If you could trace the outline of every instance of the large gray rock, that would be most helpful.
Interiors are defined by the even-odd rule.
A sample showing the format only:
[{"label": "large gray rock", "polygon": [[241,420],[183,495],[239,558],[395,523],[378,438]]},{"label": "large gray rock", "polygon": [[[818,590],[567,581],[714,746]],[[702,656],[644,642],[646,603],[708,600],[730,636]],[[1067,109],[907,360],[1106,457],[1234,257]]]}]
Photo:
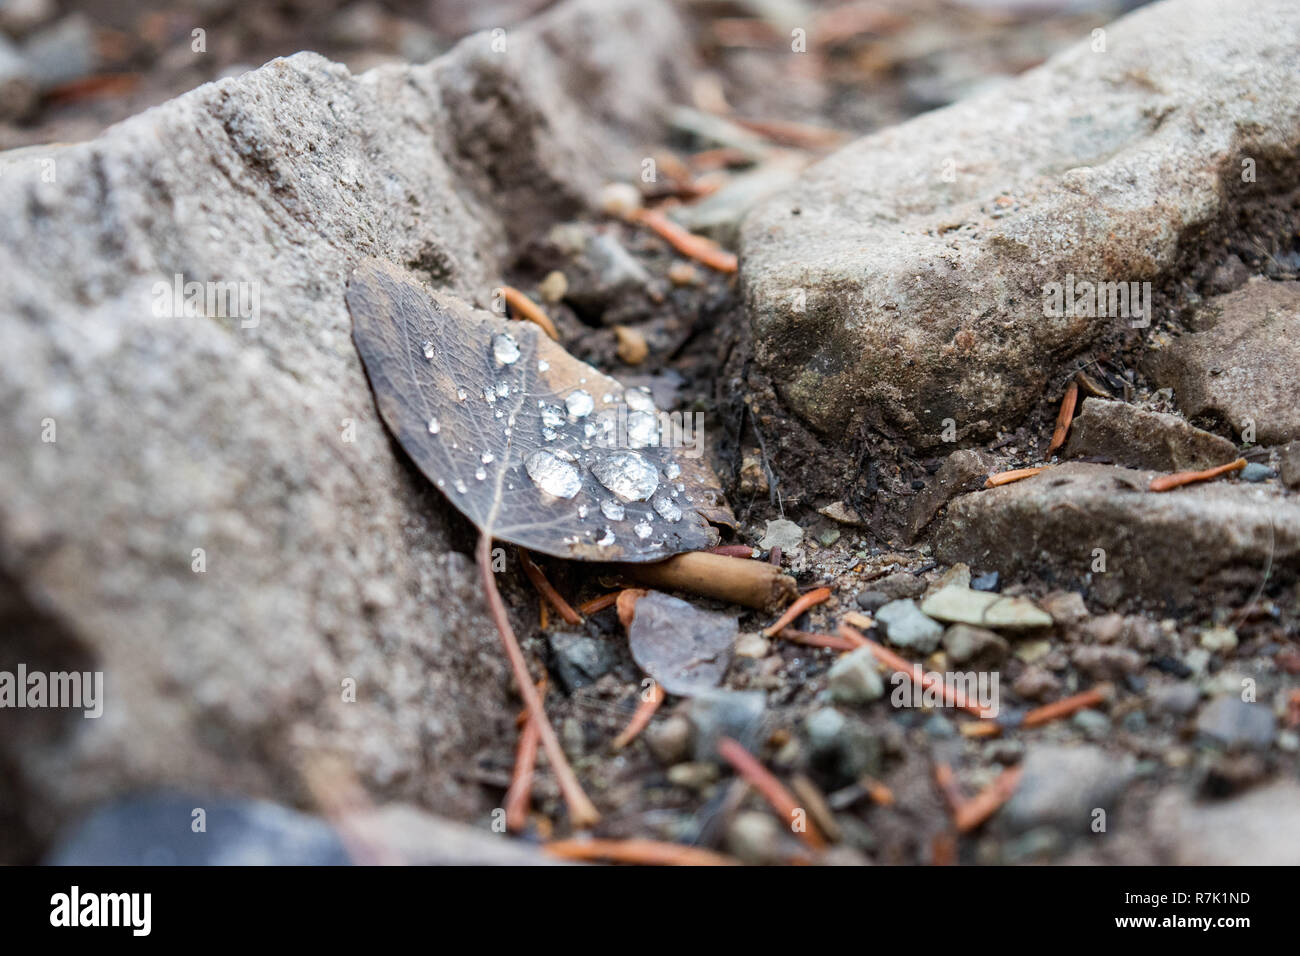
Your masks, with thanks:
[{"label": "large gray rock", "polygon": [[1235,865],[1300,866],[1300,787],[1294,780],[1281,780],[1226,801],[1199,802],[1181,788],[1169,787],[1155,799],[1150,817],[1152,834],[1172,864],[1190,866],[1220,866]]},{"label": "large gray rock", "polygon": [[[13,278],[0,291],[0,425],[6,437],[0,484],[0,668],[104,670],[106,703],[98,720],[62,712],[23,711],[0,738],[0,862],[25,856],[81,807],[140,786],[226,787],[291,802],[303,800],[300,765],[318,751],[340,754],[375,795],[418,802],[453,817],[479,811],[482,794],[456,777],[456,764],[510,727],[505,669],[469,563],[445,504],[396,452],[377,414],[352,342],[343,291],[351,265],[366,255],[393,259],[479,303],[488,303],[508,242],[574,210],[630,148],[682,70],[682,28],[666,4],[582,0],[509,33],[505,53],[478,34],[424,67],[385,67],[357,77],[313,54],[300,54],[192,92],[113,128],[91,143],[7,154],[0,206],[0,272]],[[155,314],[177,274],[185,281],[247,283],[246,307],[233,318]],[[346,680],[355,681],[355,703],[343,700]]]},{"label": "large gray rock", "polygon": [[1237,448],[1231,441],[1193,426],[1178,416],[1143,410],[1123,402],[1090,398],[1083,403],[1071,426],[1065,455],[1069,457],[1101,457],[1126,467],[1167,471],[1200,470],[1227,463],[1237,458]]},{"label": "large gray rock", "polygon": [[[1295,188],[1295,167],[1287,161],[1300,144],[1300,7],[1290,0],[1174,0],[1144,8],[1106,28],[1102,52],[1088,39],[1013,82],[855,142],[806,172],[795,186],[751,212],[742,226],[742,274],[759,360],[786,402],[815,428],[836,435],[879,415],[919,445],[938,445],[949,418],[958,437],[987,435],[1039,401],[1058,361],[1141,319],[1045,315],[1045,283],[1067,281],[1160,283],[1196,270],[1198,243],[1218,255],[1209,238],[1224,232],[1242,209],[1266,209],[1270,198]],[[1245,158],[1257,169],[1254,182],[1243,181]],[[1292,223],[1279,225],[1276,235],[1290,234]]]},{"label": "large gray rock", "polygon": [[999,822],[1017,832],[1045,825],[1053,825],[1072,833],[1088,833],[1097,810],[1110,812],[1134,774],[1135,762],[1131,754],[1116,756],[1094,746],[1062,746],[1041,744],[1030,747],[1023,763],[1023,776],[1015,792],[998,816]]},{"label": "large gray rock", "polygon": [[1269,574],[1271,580],[1294,579],[1300,568],[1300,503],[1273,487],[1223,480],[1157,493],[1146,490],[1155,473],[1084,463],[1068,463],[1015,483],[962,496],[951,503],[936,536],[936,554],[946,562],[961,561],[1009,574],[1053,574],[1060,583],[1084,588],[1108,606],[1126,595],[1160,599],[1179,607],[1197,599],[1199,589],[1231,584],[1252,590]]},{"label": "large gray rock", "polygon": [[1190,416],[1208,415],[1226,422],[1238,436],[1253,428],[1255,441],[1265,444],[1280,444],[1300,437],[1300,404],[1296,403],[1297,371],[1300,367],[1300,282],[1255,281],[1235,291],[1210,300],[1193,315],[1190,332],[1175,339],[1170,347],[1153,354],[1149,361],[1160,385],[1173,386],[1180,409]]}]

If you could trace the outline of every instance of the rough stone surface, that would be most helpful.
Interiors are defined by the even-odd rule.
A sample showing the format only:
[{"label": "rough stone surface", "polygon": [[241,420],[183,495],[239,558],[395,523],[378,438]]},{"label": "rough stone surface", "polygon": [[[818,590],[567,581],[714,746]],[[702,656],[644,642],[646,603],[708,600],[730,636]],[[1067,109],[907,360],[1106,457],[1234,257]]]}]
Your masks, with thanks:
[{"label": "rough stone surface", "polygon": [[963,664],[973,662],[987,664],[995,664],[1006,656],[1009,646],[1006,640],[994,632],[985,628],[961,623],[951,625],[945,632],[942,642],[949,659],[953,664]]},{"label": "rough stone surface", "polygon": [[1133,775],[1134,761],[1131,755],[1116,756],[1096,746],[1037,745],[1030,747],[1023,763],[1024,772],[1017,790],[999,814],[999,821],[1018,832],[1042,825],[1055,825],[1071,832],[1088,832],[1094,810],[1100,808],[1108,812]]},{"label": "rough stone surface", "polygon": [[[100,720],[28,712],[0,741],[0,804],[17,829],[43,841],[74,812],[128,789],[153,786],[226,787],[291,803],[306,798],[298,777],[299,759],[321,748],[341,752],[375,796],[419,802],[453,816],[474,812],[483,795],[451,774],[453,760],[493,738],[509,715],[505,668],[469,562],[451,550],[461,524],[395,451],[377,415],[351,337],[343,289],[352,264],[368,254],[394,260],[480,304],[488,304],[506,244],[576,210],[621,159],[619,145],[636,140],[682,71],[683,29],[666,4],[582,1],[511,32],[507,54],[494,54],[484,33],[425,66],[380,68],[360,76],[307,52],[207,86],[122,123],[90,143],[40,151],[56,160],[56,181],[42,181],[40,165],[9,154],[0,204],[0,272],[24,278],[0,289],[0,427],[11,437],[0,463],[0,667],[103,669],[107,702]],[[155,315],[155,282],[256,282],[257,304],[234,317]],[[35,851],[0,836],[0,862]],[[344,681],[355,680],[356,702],[343,700]]]},{"label": "rough stone surface", "polygon": [[1204,706],[1197,718],[1196,725],[1198,732],[1231,749],[1267,748],[1272,742],[1276,733],[1275,718],[1266,703],[1244,701],[1238,696],[1229,694],[1217,697]]},{"label": "rough stone surface", "polygon": [[[1300,505],[1271,486],[1222,481],[1186,486],[1164,494],[1146,491],[1154,474],[1095,464],[1069,463],[1016,483],[966,495],[952,502],[936,535],[936,554],[944,561],[965,561],[977,567],[993,567],[1005,574],[1052,572],[1066,585],[1085,587],[1091,595],[1107,605],[1129,595],[1167,600],[1176,606],[1195,598],[1198,587],[1233,584],[1253,590],[1262,580],[1271,558],[1271,580],[1293,580],[1300,569]],[[1092,571],[1098,560],[1095,549],[1104,550],[1105,572]]]},{"label": "rough stone surface", "polygon": [[1300,282],[1278,282],[1264,280],[1252,282],[1238,290],[1209,300],[1191,320],[1192,332],[1178,337],[1170,347],[1154,353],[1149,362],[1160,385],[1173,387],[1181,410],[1191,416],[1207,416],[1227,422],[1238,436],[1253,423],[1256,441],[1265,444],[1278,444],[1300,438],[1300,405],[1295,401],[1296,369],[1300,367]]},{"label": "rough stone surface", "polygon": [[1142,410],[1123,402],[1090,398],[1083,402],[1079,414],[1074,418],[1065,452],[1066,458],[1100,457],[1125,467],[1163,471],[1201,470],[1229,462],[1237,458],[1237,448],[1231,441],[1194,427],[1178,416]]},{"label": "rough stone surface", "polygon": [[962,449],[954,452],[946,458],[936,473],[932,482],[916,496],[909,511],[908,530],[910,540],[914,540],[944,506],[959,494],[972,490],[982,484],[994,467],[995,459],[987,452],[977,449]]},{"label": "rough stone surface", "polygon": [[866,704],[884,695],[884,684],[879,672],[878,663],[872,650],[866,647],[860,647],[840,657],[831,667],[827,676],[827,686],[832,699],[837,702],[852,705]]},{"label": "rough stone surface", "polygon": [[1050,615],[1025,598],[1006,596],[951,584],[927,596],[921,605],[921,611],[929,617],[951,623],[963,623],[1000,630],[1028,630],[1051,626],[1054,622]]},{"label": "rough stone surface", "polygon": [[889,642],[897,646],[912,649],[918,652],[928,654],[938,646],[943,634],[943,626],[921,612],[914,600],[903,599],[891,602],[880,608],[875,616],[878,623],[884,630]]},{"label": "rough stone surface", "polygon": [[[807,171],[794,187],[751,212],[742,226],[742,276],[760,361],[792,408],[822,433],[852,435],[852,427],[880,417],[920,445],[938,445],[949,420],[959,437],[988,435],[1039,401],[1057,360],[1133,323],[1131,317],[1044,316],[1045,282],[1160,282],[1178,270],[1189,245],[1233,216],[1242,203],[1268,204],[1270,194],[1295,189],[1294,153],[1300,138],[1300,9],[1290,0],[1179,0],[1145,7],[1107,27],[1104,54],[1085,40],[1016,80],[857,141]],[[1253,183],[1241,182],[1244,155],[1269,169]]]},{"label": "rough stone surface", "polygon": [[1155,839],[1163,846],[1170,863],[1187,866],[1263,865],[1282,866],[1300,866],[1300,785],[1292,780],[1282,780],[1224,802],[1200,802],[1183,789],[1170,787],[1156,798],[1150,818]]}]

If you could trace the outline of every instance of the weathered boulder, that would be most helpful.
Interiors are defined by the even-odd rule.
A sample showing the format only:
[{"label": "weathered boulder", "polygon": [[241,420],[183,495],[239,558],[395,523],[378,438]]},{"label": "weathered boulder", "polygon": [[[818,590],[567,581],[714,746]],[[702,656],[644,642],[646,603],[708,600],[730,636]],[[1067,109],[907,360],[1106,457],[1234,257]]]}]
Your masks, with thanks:
[{"label": "weathered boulder", "polygon": [[1146,490],[1154,473],[1086,463],[1068,463],[1015,483],[962,496],[951,503],[936,535],[936,553],[943,561],[962,561],[1008,574],[1025,573],[1054,576],[1061,584],[1082,587],[1106,605],[1128,595],[1159,599],[1179,607],[1197,599],[1201,589],[1224,585],[1254,589],[1267,575],[1274,584],[1294,579],[1300,568],[1300,503],[1275,487],[1225,481],[1186,486],[1163,494]]},{"label": "weathered boulder", "polygon": [[[1172,0],[1136,11],[1017,80],[855,142],[804,173],[795,185],[750,213],[742,227],[741,266],[757,357],[788,404],[817,430],[851,439],[851,427],[880,418],[922,447],[940,443],[947,419],[959,438],[983,436],[1014,421],[1040,398],[1059,361],[1107,335],[1118,335],[1150,319],[1150,298],[1166,279],[1184,279],[1247,208],[1260,209],[1297,186],[1293,157],[1300,143],[1300,9],[1289,0]],[[1101,305],[1091,283],[1141,283],[1142,308],[1110,286],[1098,318],[1086,304]],[[1295,205],[1278,202],[1278,236],[1294,232]],[[1075,308],[1052,313],[1049,293],[1068,290]]]},{"label": "weathered boulder", "polygon": [[[0,430],[0,669],[103,671],[103,717],[64,710],[5,711],[0,747],[0,862],[29,857],[73,813],[128,790],[158,786],[232,790],[302,803],[301,765],[323,751],[344,757],[370,791],[462,817],[480,808],[484,794],[455,775],[458,762],[510,727],[505,668],[468,559],[452,550],[464,527],[398,453],[382,426],[352,343],[344,293],[350,267],[366,255],[389,258],[486,305],[510,240],[574,210],[620,159],[682,74],[682,28],[667,4],[580,0],[509,33],[503,53],[478,34],[424,67],[384,67],[357,77],[313,54],[300,54],[192,92],[114,127],[94,142],[7,154],[0,205],[0,271],[14,279],[0,290]],[[187,310],[185,283],[198,283],[194,309]]]},{"label": "weathered boulder", "polygon": [[1179,336],[1169,348],[1153,353],[1149,361],[1159,385],[1173,387],[1181,411],[1192,416],[1208,416],[1227,423],[1236,434],[1264,444],[1280,444],[1300,437],[1300,405],[1296,401],[1300,351],[1300,282],[1262,281],[1254,281],[1231,293],[1210,299],[1192,316],[1190,333]]}]

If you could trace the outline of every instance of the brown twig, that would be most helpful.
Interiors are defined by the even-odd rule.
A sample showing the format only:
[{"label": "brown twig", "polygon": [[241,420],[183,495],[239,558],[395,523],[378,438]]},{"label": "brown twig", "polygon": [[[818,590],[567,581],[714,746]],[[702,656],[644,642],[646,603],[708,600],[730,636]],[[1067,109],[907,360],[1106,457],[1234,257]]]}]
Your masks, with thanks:
[{"label": "brown twig", "polygon": [[954,812],[954,823],[959,833],[966,833],[976,828],[994,814],[1012,796],[1020,781],[1023,771],[1021,765],[1006,769],[986,788],[973,798],[965,802]]},{"label": "brown twig", "polygon": [[724,273],[733,273],[737,271],[738,261],[735,255],[723,249],[711,240],[691,233],[657,210],[641,208],[633,211],[629,216],[632,220],[647,227],[669,243],[674,249],[708,267]]},{"label": "brown twig", "polygon": [[954,815],[958,814],[966,801],[957,783],[951,767],[947,763],[935,762],[933,770],[935,783],[948,805],[950,812]]},{"label": "brown twig", "polygon": [[616,599],[617,615],[621,624],[625,631],[630,629],[635,613],[635,604],[640,598],[648,593],[646,589],[628,588],[619,592]]},{"label": "brown twig", "polygon": [[520,733],[512,779],[505,798],[506,824],[508,831],[519,832],[526,826],[540,736],[536,723],[528,719]]},{"label": "brown twig", "polygon": [[477,561],[489,611],[498,631],[520,693],[530,713],[531,722],[537,725],[541,744],[547,755],[559,787],[568,807],[571,820],[575,828],[588,828],[598,822],[601,816],[581,787],[546,716],[540,696],[531,680],[523,653],[513,632],[505,605],[498,590],[492,568],[491,551],[492,537],[481,533],[477,549]]},{"label": "brown twig", "polygon": [[[801,809],[790,791],[747,750],[740,743],[729,737],[721,737],[716,744],[717,751],[736,771],[739,775],[762,795],[786,826],[791,826]],[[811,849],[819,851],[825,848],[825,842],[812,820],[808,819],[803,830],[797,832],[800,837]]]},{"label": "brown twig", "polygon": [[590,616],[615,604],[619,595],[621,592],[616,591],[593,598],[579,605],[578,609],[579,613],[585,616]]},{"label": "brown twig", "polygon": [[956,689],[948,685],[938,675],[927,675],[921,665],[912,663],[879,644],[868,639],[847,624],[839,624],[839,633],[862,642],[862,646],[869,647],[877,660],[896,671],[904,674],[924,688],[936,688],[948,706],[960,709],[979,717],[985,717],[984,709],[977,704],[969,703],[962,694],[957,693]]},{"label": "brown twig", "polygon": [[558,331],[553,323],[540,306],[519,290],[510,286],[501,286],[502,294],[507,304],[518,317],[532,322],[537,325],[553,340],[559,340]]},{"label": "brown twig", "polygon": [[[1111,684],[1103,683],[1088,690],[1039,707],[1026,712],[1019,726],[1029,728],[1036,727],[1104,702],[1108,699],[1113,689]],[[963,736],[970,737],[996,736],[1003,728],[995,720],[980,724],[968,724],[962,727]]]},{"label": "brown twig", "polygon": [[874,803],[880,806],[891,806],[894,802],[894,795],[891,789],[886,784],[868,776],[861,779],[860,783]]},{"label": "brown twig", "polygon": [[984,485],[986,489],[1008,484],[1028,478],[1038,474],[1045,470],[1045,466],[1038,466],[1012,470],[988,476]]},{"label": "brown twig", "polygon": [[533,561],[525,549],[519,547],[518,552],[524,572],[534,587],[539,593],[569,625],[576,626],[582,624],[582,618],[554,588],[541,570]]},{"label": "brown twig", "polygon": [[1186,471],[1157,477],[1150,482],[1149,490],[1155,492],[1164,492],[1174,488],[1193,483],[1212,479],[1244,468],[1247,463],[1246,458],[1240,458],[1234,461],[1224,465],[1200,471]]},{"label": "brown twig", "polygon": [[1050,458],[1064,443],[1074,415],[1078,399],[1079,387],[1078,382],[1072,379],[1067,388],[1061,404],[1054,431],[1046,456]]},{"label": "brown twig", "polygon": [[625,840],[598,839],[553,841],[543,845],[543,850],[551,855],[562,859],[581,861],[600,861],[647,865],[686,866],[726,866],[739,865],[736,860],[708,850],[646,839],[629,839]]},{"label": "brown twig", "polygon": [[818,587],[802,595],[793,602],[772,626],[761,630],[760,634],[764,637],[770,637],[774,636],[808,610],[813,607],[828,600],[832,593],[829,587]]},{"label": "brown twig", "polygon": [[798,596],[795,581],[776,567],[762,562],[705,552],[689,552],[652,564],[620,564],[610,566],[624,577],[637,583],[664,590],[680,590],[762,610],[774,610]]},{"label": "brown twig", "polygon": [[809,646],[828,648],[840,651],[851,651],[860,645],[845,637],[812,632],[801,631],[790,627],[785,627],[778,636],[783,639]]},{"label": "brown twig", "polygon": [[815,150],[833,148],[845,142],[848,136],[840,130],[792,121],[774,120],[758,120],[732,116],[729,120],[744,129],[757,134],[773,143],[795,147],[800,149]]},{"label": "brown twig", "polygon": [[642,699],[633,716],[626,727],[612,742],[613,750],[619,750],[631,743],[650,722],[667,695],[656,681],[650,690],[649,696]]},{"label": "brown twig", "polygon": [[755,559],[759,554],[758,550],[748,545],[723,545],[708,549],[708,553],[724,555],[725,556],[749,559]]}]

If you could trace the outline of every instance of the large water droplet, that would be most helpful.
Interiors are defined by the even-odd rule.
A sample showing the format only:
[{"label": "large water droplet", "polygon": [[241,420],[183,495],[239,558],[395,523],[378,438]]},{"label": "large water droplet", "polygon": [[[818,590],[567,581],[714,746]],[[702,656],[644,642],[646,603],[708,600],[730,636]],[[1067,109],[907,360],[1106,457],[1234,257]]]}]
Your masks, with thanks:
[{"label": "large water droplet", "polygon": [[565,400],[565,406],[569,415],[575,419],[584,417],[592,412],[594,408],[594,401],[592,397],[587,391],[580,389],[571,393]]},{"label": "large water droplet", "polygon": [[612,521],[623,521],[627,515],[624,506],[619,502],[612,500],[605,500],[600,503],[600,508],[605,517]]},{"label": "large water droplet", "polygon": [[577,512],[579,519],[586,519],[589,513],[589,505],[583,504],[578,507]]},{"label": "large water droplet", "polygon": [[671,499],[660,496],[653,500],[652,505],[655,511],[668,522],[676,522],[680,520],[682,516],[682,511]]},{"label": "large water droplet", "polygon": [[638,539],[644,540],[652,534],[653,528],[647,521],[643,520],[633,527]]},{"label": "large water droplet", "polygon": [[632,411],[627,418],[627,437],[629,445],[634,448],[641,448],[658,445],[659,441],[658,421],[654,414],[643,411]]},{"label": "large water droplet", "polygon": [[559,498],[572,498],[582,488],[582,480],[576,467],[548,451],[540,450],[531,454],[525,462],[525,469],[531,480],[544,492]]},{"label": "large water droplet", "polygon": [[548,371],[550,367],[548,362],[543,359],[538,361],[537,366],[539,372],[544,372]]},{"label": "large water droplet", "polygon": [[456,392],[456,396],[458,401],[465,401],[468,396],[468,392],[463,388],[457,388]]},{"label": "large water droplet", "polygon": [[494,461],[494,455],[490,452],[485,452],[481,454],[480,459],[483,464],[488,464]]},{"label": "large water droplet", "polygon": [[486,479],[487,475],[486,470],[480,466],[475,472],[475,476],[477,480],[482,481]]},{"label": "large water droplet", "polygon": [[520,358],[521,352],[514,338],[507,333],[499,333],[493,337],[492,342],[493,355],[498,364],[505,365],[512,365]]},{"label": "large water droplet", "polygon": [[641,501],[649,499],[658,487],[658,474],[656,468],[635,452],[618,452],[595,462],[591,467],[592,472],[604,486],[624,501]]},{"label": "large water droplet", "polygon": [[612,546],[615,542],[615,535],[613,531],[607,528],[604,531],[604,536],[596,542],[599,545],[605,547]]},{"label": "large water droplet", "polygon": [[429,434],[438,434],[440,430],[440,425],[439,420],[435,417],[431,417],[428,422],[427,427]]},{"label": "large water droplet", "polygon": [[663,470],[665,476],[670,480],[675,479],[681,474],[681,468],[676,462],[670,461],[665,466]]},{"label": "large water droplet", "polygon": [[455,490],[459,493],[464,495],[467,491],[467,487],[464,481],[460,479],[457,479],[454,484]]},{"label": "large water droplet", "polygon": [[433,341],[426,340],[423,344],[423,354],[426,359],[433,359],[436,353],[435,347]]}]

